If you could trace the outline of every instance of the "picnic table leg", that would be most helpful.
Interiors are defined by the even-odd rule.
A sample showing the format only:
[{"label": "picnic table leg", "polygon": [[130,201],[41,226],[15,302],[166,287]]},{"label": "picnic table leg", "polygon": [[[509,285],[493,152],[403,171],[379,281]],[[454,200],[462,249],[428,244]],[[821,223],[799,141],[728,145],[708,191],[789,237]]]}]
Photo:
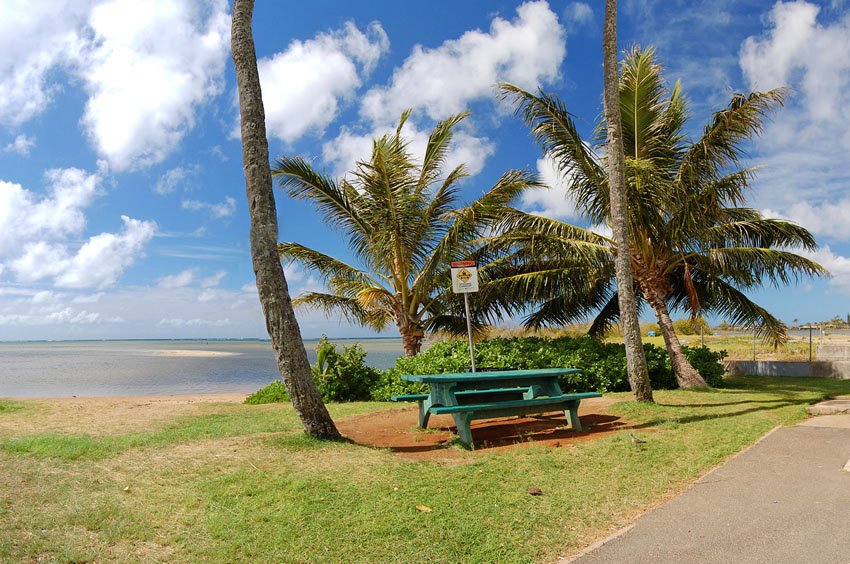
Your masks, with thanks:
[{"label": "picnic table leg", "polygon": [[471,432],[470,424],[472,415],[471,413],[453,413],[452,415],[455,422],[460,440],[472,450],[474,450],[474,444]]},{"label": "picnic table leg", "polygon": [[419,411],[419,427],[424,429],[428,427],[427,426],[430,416],[430,402],[431,401],[428,399],[418,401]]},{"label": "picnic table leg", "polygon": [[564,412],[567,420],[573,430],[577,432],[582,432],[582,426],[578,414],[578,408],[581,400],[574,400],[567,403],[567,408]]}]

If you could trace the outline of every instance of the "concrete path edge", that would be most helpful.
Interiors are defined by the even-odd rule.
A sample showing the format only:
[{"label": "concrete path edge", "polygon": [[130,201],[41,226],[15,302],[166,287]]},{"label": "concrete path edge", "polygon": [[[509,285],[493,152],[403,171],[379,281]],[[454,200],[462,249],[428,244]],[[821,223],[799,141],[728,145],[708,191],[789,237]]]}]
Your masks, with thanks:
[{"label": "concrete path edge", "polygon": [[[667,504],[670,500],[681,495],[695,486],[697,482],[713,473],[734,459],[742,455],[753,448],[784,426],[777,425],[755,441],[743,449],[713,466],[704,473],[695,477],[680,491],[662,501],[651,506],[637,514],[632,518],[630,523],[608,536],[596,542],[569,556],[559,556],[556,564],[570,564],[597,549],[629,532],[635,525],[638,520],[646,515],[655,511]],[[850,466],[850,460],[847,465]]]}]

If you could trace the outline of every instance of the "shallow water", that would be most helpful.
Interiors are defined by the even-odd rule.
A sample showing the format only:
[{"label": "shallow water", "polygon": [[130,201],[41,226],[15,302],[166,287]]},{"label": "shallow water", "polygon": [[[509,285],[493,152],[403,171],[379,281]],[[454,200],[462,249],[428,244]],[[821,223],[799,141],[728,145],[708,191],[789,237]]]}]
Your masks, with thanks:
[{"label": "shallow water", "polygon": [[[165,341],[79,341],[0,343],[0,397],[44,397],[133,395],[232,392],[253,392],[279,377],[270,342],[255,340],[169,340]],[[366,363],[380,369],[390,368],[403,353],[401,339],[334,340],[338,349],[358,342],[367,352]],[[307,340],[305,344],[310,362],[315,363],[316,340]]]}]

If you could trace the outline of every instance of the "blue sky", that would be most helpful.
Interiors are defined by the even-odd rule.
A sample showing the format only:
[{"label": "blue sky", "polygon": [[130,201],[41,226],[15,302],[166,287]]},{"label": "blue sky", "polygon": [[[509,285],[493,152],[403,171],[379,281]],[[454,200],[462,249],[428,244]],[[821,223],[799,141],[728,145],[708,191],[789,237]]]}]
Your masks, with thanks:
[{"label": "blue sky", "polygon": [[[229,51],[229,3],[217,0],[40,0],[6,0],[0,4],[0,339],[266,337],[251,269],[234,78]],[[458,134],[451,162],[465,162],[474,175],[464,182],[467,199],[475,198],[509,168],[536,169],[555,188],[526,197],[524,209],[580,223],[555,174],[518,120],[494,99],[492,85],[504,79],[532,89],[539,86],[562,97],[587,135],[601,112],[601,1],[336,2],[257,2],[254,30],[264,91],[271,156],[304,154],[318,168],[339,176],[368,153],[370,139],[391,127],[405,107],[414,110],[407,133],[417,147],[438,118],[469,108],[473,112]],[[850,10],[842,1],[802,2],[620,0],[620,48],[636,43],[655,46],[670,82],[679,78],[691,101],[693,135],[734,91],[790,86],[794,95],[748,151],[752,164],[762,165],[749,203],[772,216],[792,219],[813,231],[822,247],[813,256],[833,272],[833,278],[755,293],[755,299],[785,321],[827,319],[850,311],[850,193],[846,192],[850,134]],[[325,226],[312,208],[277,192],[282,240],[294,240],[347,259],[344,240]],[[306,310],[298,313],[304,337],[366,335],[371,333]],[[293,294],[321,286],[310,274],[291,266],[286,269]]]}]

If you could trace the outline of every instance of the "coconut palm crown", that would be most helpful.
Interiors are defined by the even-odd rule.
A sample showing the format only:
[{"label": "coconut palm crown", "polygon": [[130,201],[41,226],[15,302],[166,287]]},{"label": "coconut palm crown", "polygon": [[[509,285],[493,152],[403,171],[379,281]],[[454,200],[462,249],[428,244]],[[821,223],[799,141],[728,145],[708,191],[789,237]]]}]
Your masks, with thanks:
[{"label": "coconut palm crown", "polygon": [[295,299],[293,303],[344,315],[350,321],[380,332],[394,323],[402,337],[405,355],[419,352],[425,332],[440,330],[462,333],[466,328],[457,297],[451,293],[449,261],[471,257],[473,242],[485,234],[503,207],[509,205],[524,188],[539,185],[528,171],[511,170],[503,174],[491,189],[467,206],[458,208],[459,182],[468,175],[462,163],[444,175],[444,168],[455,126],[467,116],[466,112],[452,116],[438,123],[430,134],[421,163],[415,161],[401,132],[410,110],[403,112],[396,131],[374,140],[370,159],[359,162],[346,178],[335,180],[316,172],[302,157],[281,157],[272,172],[281,187],[292,197],[312,201],[327,223],[342,233],[357,264],[351,264],[295,242],[278,243],[281,260],[296,261],[319,275],[327,288],[327,292],[308,292]]},{"label": "coconut palm crown", "polygon": [[[817,248],[813,235],[794,223],[763,217],[759,211],[745,206],[745,193],[756,169],[741,167],[743,143],[760,133],[768,113],[784,102],[784,89],[733,95],[727,107],[716,113],[695,143],[688,140],[684,130],[689,111],[678,82],[668,90],[653,50],[634,47],[621,66],[620,95],[626,164],[631,266],[642,303],[649,303],[656,316],[680,386],[687,387],[705,386],[705,382],[686,360],[672,325],[670,311],[685,309],[695,316],[700,312],[720,314],[736,325],[753,325],[764,339],[777,343],[787,338],[784,324],[746,296],[746,291],[768,284],[782,286],[808,276],[828,275],[823,267],[795,252]],[[506,234],[492,247],[505,253],[501,261],[502,305],[516,311],[526,306],[530,297],[537,304],[525,320],[528,326],[568,323],[595,311],[596,315],[589,332],[602,335],[619,317],[617,295],[612,283],[614,246],[611,238],[547,218],[514,213],[501,224]],[[556,163],[567,182],[567,191],[586,218],[593,224],[607,224],[610,213],[605,160],[582,139],[564,103],[555,96],[540,92],[535,95],[510,84],[501,84],[502,96],[512,102],[546,153]],[[597,141],[604,138],[604,122],[597,129]],[[582,284],[568,279],[580,273]]]}]

